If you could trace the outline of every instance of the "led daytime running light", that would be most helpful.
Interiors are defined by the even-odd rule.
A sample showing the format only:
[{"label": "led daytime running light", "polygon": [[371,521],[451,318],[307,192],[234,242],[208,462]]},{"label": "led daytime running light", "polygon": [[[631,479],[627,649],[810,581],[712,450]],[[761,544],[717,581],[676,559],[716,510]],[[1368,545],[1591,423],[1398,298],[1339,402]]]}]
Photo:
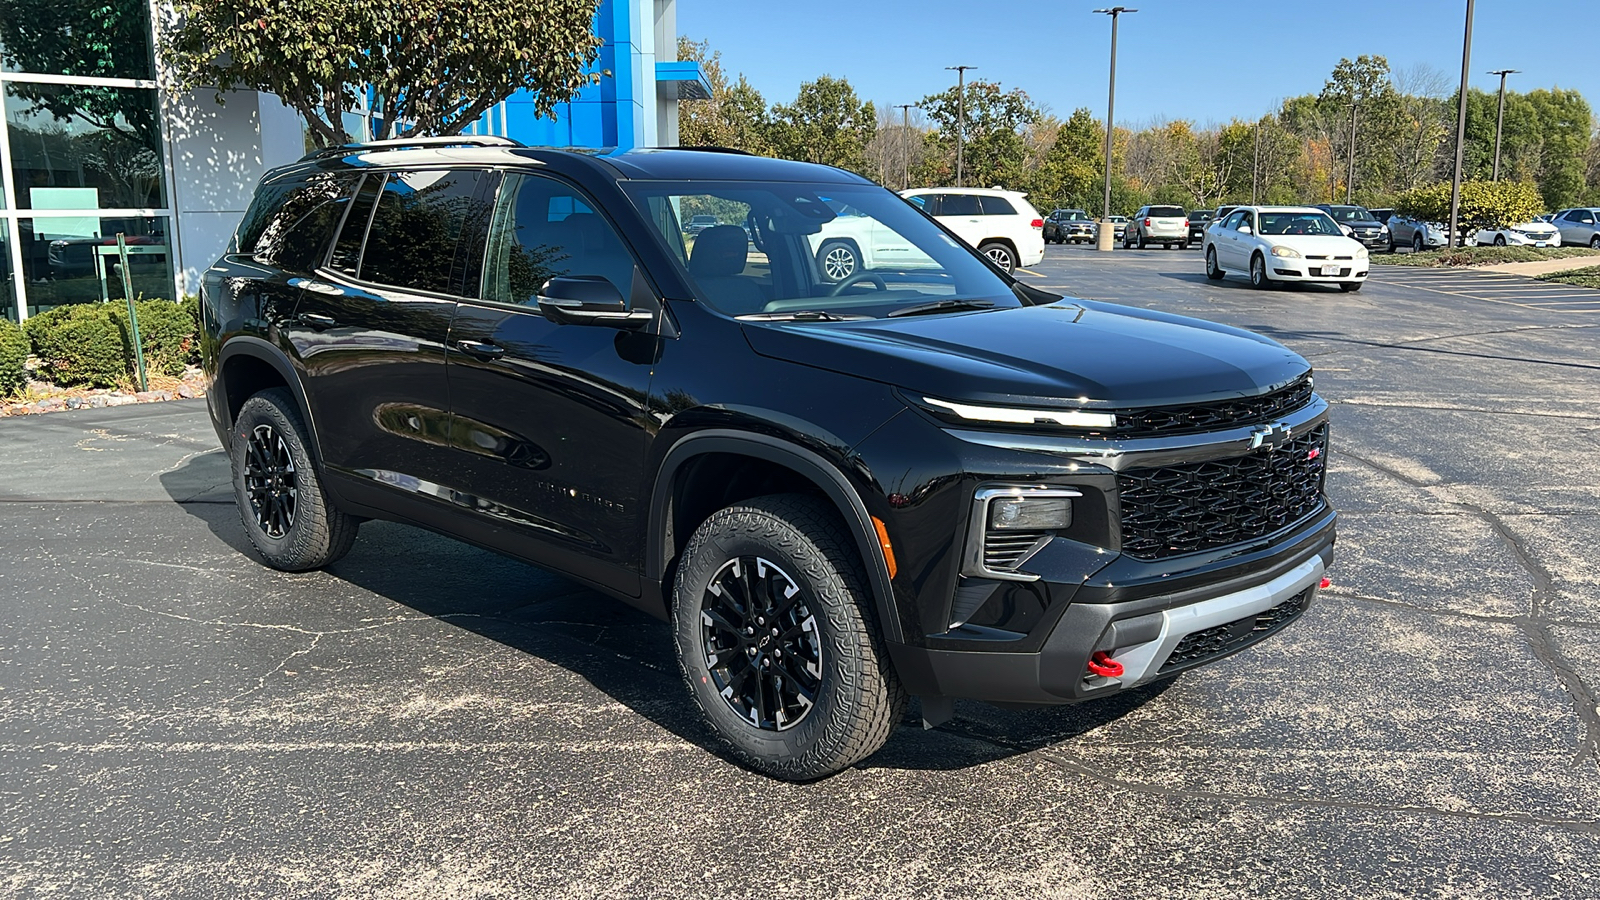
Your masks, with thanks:
[{"label": "led daytime running light", "polygon": [[1074,410],[1055,410],[1006,408],[966,405],[925,397],[924,402],[953,411],[960,418],[976,421],[1025,425],[1033,425],[1042,422],[1077,428],[1113,428],[1116,424],[1115,414]]}]

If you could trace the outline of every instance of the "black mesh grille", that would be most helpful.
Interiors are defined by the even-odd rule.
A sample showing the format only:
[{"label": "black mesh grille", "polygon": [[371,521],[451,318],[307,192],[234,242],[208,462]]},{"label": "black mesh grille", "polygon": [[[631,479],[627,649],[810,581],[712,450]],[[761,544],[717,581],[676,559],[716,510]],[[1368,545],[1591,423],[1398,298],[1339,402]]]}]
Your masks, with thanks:
[{"label": "black mesh grille", "polygon": [[1310,377],[1303,378],[1277,391],[1259,396],[1211,403],[1118,411],[1115,437],[1122,438],[1206,432],[1238,426],[1268,422],[1301,408],[1311,401],[1313,389]]},{"label": "black mesh grille", "polygon": [[1248,646],[1280,630],[1305,610],[1312,589],[1308,587],[1297,595],[1261,613],[1187,635],[1175,647],[1159,670],[1163,672],[1197,663]]},{"label": "black mesh grille", "polygon": [[1263,537],[1318,511],[1325,503],[1322,492],[1328,430],[1325,423],[1272,449],[1264,448],[1243,456],[1157,468],[1133,469],[1118,474],[1123,552],[1138,558],[1155,559],[1202,551]]}]

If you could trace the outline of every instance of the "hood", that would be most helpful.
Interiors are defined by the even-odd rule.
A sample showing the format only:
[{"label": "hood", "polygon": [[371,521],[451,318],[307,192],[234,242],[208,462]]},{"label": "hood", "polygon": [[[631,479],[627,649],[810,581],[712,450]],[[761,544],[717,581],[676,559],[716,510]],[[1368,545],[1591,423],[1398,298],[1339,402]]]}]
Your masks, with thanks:
[{"label": "hood", "polygon": [[951,400],[1088,408],[1187,403],[1255,395],[1290,382],[1310,369],[1307,361],[1281,345],[1248,332],[1183,317],[1089,301],[1070,301],[1051,305],[854,322],[820,323],[742,322],[749,343],[757,354],[890,384],[916,394]]}]

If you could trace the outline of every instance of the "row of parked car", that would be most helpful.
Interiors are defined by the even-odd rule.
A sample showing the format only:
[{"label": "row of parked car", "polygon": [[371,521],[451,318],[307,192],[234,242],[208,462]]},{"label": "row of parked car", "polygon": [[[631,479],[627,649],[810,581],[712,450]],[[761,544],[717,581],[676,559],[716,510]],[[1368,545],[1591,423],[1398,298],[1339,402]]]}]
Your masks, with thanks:
[{"label": "row of parked car", "polygon": [[[1368,209],[1357,205],[1319,204],[1311,208],[1320,209],[1336,222],[1342,233],[1371,250],[1393,253],[1404,247],[1416,252],[1448,246],[1452,237],[1444,224],[1405,216],[1389,208]],[[1128,249],[1155,245],[1184,248],[1201,243],[1208,224],[1241,207],[1224,205],[1215,210],[1185,210],[1180,206],[1153,205],[1140,208],[1131,219],[1113,215],[1114,239]],[[1568,208],[1519,225],[1475,231],[1472,241],[1478,245],[1546,247],[1584,245],[1600,249],[1600,208]],[[1096,237],[1098,227],[1095,219],[1082,209],[1057,209],[1044,219],[1043,237],[1046,243],[1092,242]]]}]

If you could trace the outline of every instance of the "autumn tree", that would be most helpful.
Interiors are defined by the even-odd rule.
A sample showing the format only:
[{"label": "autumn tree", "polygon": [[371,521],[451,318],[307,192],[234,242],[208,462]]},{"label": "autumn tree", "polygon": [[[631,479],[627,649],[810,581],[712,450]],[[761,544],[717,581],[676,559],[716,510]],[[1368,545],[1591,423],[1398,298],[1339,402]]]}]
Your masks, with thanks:
[{"label": "autumn tree", "polygon": [[681,35],[678,39],[678,59],[698,61],[711,89],[710,100],[679,101],[679,144],[688,147],[722,147],[741,150],[759,155],[770,155],[772,151],[768,138],[770,127],[765,99],[741,74],[731,83],[722,65],[720,52],[712,51],[706,41],[694,42]]},{"label": "autumn tree", "polygon": [[964,177],[969,184],[1012,186],[1024,181],[1028,146],[1024,135],[1028,126],[1040,120],[1041,112],[1021,89],[1003,90],[998,83],[976,80],[967,83],[963,110],[959,108],[960,93],[957,87],[922,98],[919,104],[937,130],[930,135],[930,150],[941,158],[947,156],[952,171],[956,153],[955,135],[958,127],[958,114],[964,114],[966,128],[963,149]]},{"label": "autumn tree", "polygon": [[784,158],[824,164],[866,173],[868,169],[866,149],[871,142],[877,127],[877,114],[872,103],[862,102],[846,79],[823,75],[813,82],[802,83],[794,103],[776,105],[771,109],[769,135],[775,154]]},{"label": "autumn tree", "polygon": [[178,0],[162,52],[180,89],[256,90],[275,94],[304,118],[318,147],[348,142],[341,114],[356,107],[359,93],[368,90],[382,119],[376,137],[458,133],[517,90],[531,91],[535,113],[546,116],[602,75],[591,70],[602,42],[593,29],[597,0],[412,0],[406,4],[378,0]]}]

